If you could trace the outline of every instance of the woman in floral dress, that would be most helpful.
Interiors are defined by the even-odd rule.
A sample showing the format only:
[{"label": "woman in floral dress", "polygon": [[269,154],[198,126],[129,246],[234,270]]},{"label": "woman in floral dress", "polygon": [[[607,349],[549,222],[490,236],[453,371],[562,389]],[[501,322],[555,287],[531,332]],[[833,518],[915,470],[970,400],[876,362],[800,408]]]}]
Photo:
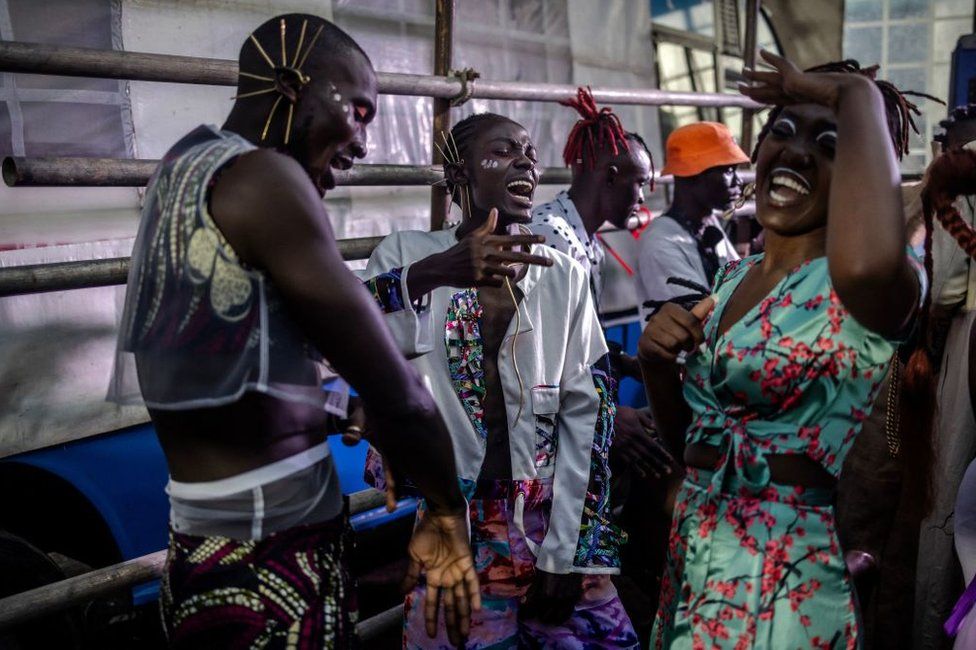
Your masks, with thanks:
[{"label": "woman in floral dress", "polygon": [[775,105],[756,149],[758,217],[765,229],[766,252],[729,265],[717,276],[713,295],[689,311],[668,303],[649,322],[638,347],[648,393],[659,428],[683,454],[688,470],[676,500],[652,648],[858,648],[858,615],[849,574],[837,539],[832,504],[833,490],[845,456],[866,417],[895,348],[912,327],[919,305],[924,273],[906,250],[899,185],[898,157],[907,150],[907,131],[914,108],[891,84],[873,81],[874,69],[861,70],[853,61],[802,72],[786,59],[763,52],[774,71],[746,71],[753,84],[740,90],[754,100]]}]

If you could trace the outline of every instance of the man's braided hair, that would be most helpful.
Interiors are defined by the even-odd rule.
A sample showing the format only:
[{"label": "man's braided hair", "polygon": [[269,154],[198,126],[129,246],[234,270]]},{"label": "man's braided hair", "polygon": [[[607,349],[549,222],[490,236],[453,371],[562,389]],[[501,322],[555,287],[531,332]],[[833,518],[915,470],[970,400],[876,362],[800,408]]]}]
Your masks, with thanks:
[{"label": "man's braided hair", "polygon": [[653,191],[655,169],[653,155],[643,138],[638,133],[625,131],[619,118],[610,107],[598,108],[590,87],[579,87],[576,97],[560,101],[561,104],[575,109],[580,117],[571,130],[563,152],[564,163],[568,166],[587,162],[590,169],[594,170],[599,150],[607,150],[618,156],[621,151],[629,151],[631,142],[635,143],[645,151],[650,161],[651,173],[651,191]]}]

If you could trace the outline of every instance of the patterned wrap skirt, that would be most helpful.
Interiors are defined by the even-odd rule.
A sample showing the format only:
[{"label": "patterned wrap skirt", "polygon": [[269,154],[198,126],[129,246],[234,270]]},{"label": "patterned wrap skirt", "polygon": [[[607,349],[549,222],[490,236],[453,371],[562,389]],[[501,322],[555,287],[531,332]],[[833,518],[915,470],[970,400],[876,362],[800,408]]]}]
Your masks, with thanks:
[{"label": "patterned wrap skirt", "polygon": [[356,610],[354,585],[346,569],[344,556],[351,547],[345,516],[327,522],[296,527],[272,534],[261,540],[243,541],[217,536],[202,537],[170,532],[169,552],[161,587],[161,605],[164,628],[171,648],[271,649],[286,648],[300,650],[354,647]]},{"label": "patterned wrap skirt", "polygon": [[730,649],[738,650],[851,649],[860,648],[857,612],[853,591],[836,532],[831,491],[770,484],[758,496],[729,483],[721,494],[708,493],[712,472],[691,469],[676,500],[659,605],[651,640],[651,648]]}]

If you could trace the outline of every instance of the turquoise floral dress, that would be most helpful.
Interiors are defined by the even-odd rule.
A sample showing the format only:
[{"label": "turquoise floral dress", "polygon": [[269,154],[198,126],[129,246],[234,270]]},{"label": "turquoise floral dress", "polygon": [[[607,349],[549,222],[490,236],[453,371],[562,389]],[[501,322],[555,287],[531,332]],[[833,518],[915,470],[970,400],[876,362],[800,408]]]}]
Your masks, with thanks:
[{"label": "turquoise floral dress", "polygon": [[770,483],[769,454],[806,455],[836,477],[870,409],[896,345],[859,324],[842,305],[831,286],[825,257],[809,260],[788,274],[766,297],[719,337],[717,331],[724,307],[750,267],[761,262],[761,254],[728,265],[715,279],[716,308],[704,327],[706,340],[700,352],[689,358],[683,392],[694,417],[686,441],[719,447],[723,454],[713,471],[689,469],[676,501],[659,606],[652,636],[652,648],[734,649],[859,648],[857,615],[851,584],[836,533],[832,492]]}]

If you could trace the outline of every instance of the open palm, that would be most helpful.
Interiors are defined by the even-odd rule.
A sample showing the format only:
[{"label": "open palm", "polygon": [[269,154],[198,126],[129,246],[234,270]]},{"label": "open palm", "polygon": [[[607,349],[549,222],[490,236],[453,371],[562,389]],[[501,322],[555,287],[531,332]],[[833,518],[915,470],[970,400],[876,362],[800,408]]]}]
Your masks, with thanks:
[{"label": "open palm", "polygon": [[417,526],[408,547],[410,563],[404,585],[405,590],[410,590],[418,583],[422,569],[425,573],[426,587],[424,614],[427,634],[433,638],[437,633],[437,616],[440,595],[443,599],[445,624],[451,644],[458,644],[469,634],[471,610],[480,610],[481,605],[478,580],[470,550],[466,514],[452,515],[436,515],[425,511]]}]

